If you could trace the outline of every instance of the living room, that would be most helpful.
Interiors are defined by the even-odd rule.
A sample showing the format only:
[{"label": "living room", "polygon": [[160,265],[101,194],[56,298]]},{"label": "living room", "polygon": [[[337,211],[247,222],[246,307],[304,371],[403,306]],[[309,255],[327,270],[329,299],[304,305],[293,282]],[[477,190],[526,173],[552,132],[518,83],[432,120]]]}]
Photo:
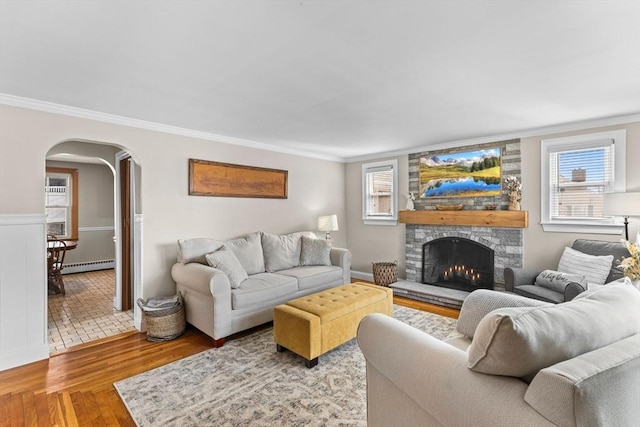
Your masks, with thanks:
[{"label": "living room", "polygon": [[[127,12],[141,20],[133,24],[156,30],[157,42],[149,42],[122,22],[121,12],[100,2],[93,11],[62,2],[34,3],[33,9],[15,2],[2,2],[0,77],[0,216],[2,229],[0,343],[0,370],[47,358],[45,273],[42,229],[45,208],[42,193],[47,156],[69,140],[88,146],[114,146],[130,155],[138,170],[139,260],[134,296],[144,298],[175,293],[176,285],[170,275],[179,239],[202,237],[229,239],[259,230],[275,234],[315,229],[318,215],[337,214],[339,230],[331,232],[334,246],[352,251],[352,277],[369,279],[374,261],[398,261],[399,277],[405,277],[405,224],[367,225],[362,220],[362,166],[376,161],[397,160],[399,210],[403,210],[410,185],[411,154],[450,150],[517,139],[520,145],[522,195],[521,210],[528,212],[529,226],[523,229],[523,266],[534,269],[555,268],[565,246],[579,238],[619,241],[624,228],[619,217],[612,234],[545,231],[542,226],[542,170],[541,141],[618,131],[625,131],[625,191],[640,191],[640,55],[637,2],[560,2],[560,6],[536,6],[528,2],[512,8],[501,2],[480,6],[456,2],[451,11],[442,4],[377,2],[375,12],[355,1],[344,10],[334,2],[277,3],[272,10],[283,33],[259,25],[271,5],[247,4],[247,10],[222,2],[212,25],[198,21],[198,28],[220,27],[208,40],[224,40],[230,45],[203,43],[194,52],[184,50],[193,33],[174,38],[158,29],[173,9],[157,9],[156,24],[143,22],[148,11],[141,2]],[[289,171],[287,199],[233,198],[190,196],[188,190],[189,158]],[[447,16],[452,29],[424,34],[418,31],[425,20],[434,26]],[[74,25],[89,21],[99,36],[88,47],[77,40],[91,40]],[[212,80],[197,91],[183,86],[185,81],[202,79],[202,73]],[[631,217],[628,229],[632,241],[640,229],[640,219]],[[115,46],[103,40],[115,36],[113,27],[128,31]],[[411,41],[399,48],[385,46],[386,38]],[[497,21],[489,18],[504,13],[506,26],[497,32]],[[224,59],[202,68],[203,55]],[[141,50],[126,51],[127,40],[141,42]],[[340,103],[321,108],[335,90]],[[612,23],[615,33],[596,25],[600,18]],[[509,34],[518,34],[517,43],[501,45]],[[229,16],[238,13],[244,21],[226,24]],[[112,87],[109,82],[117,77],[128,84]],[[245,52],[234,64],[230,51]],[[353,40],[348,51],[339,49],[344,40]],[[288,44],[297,36],[304,42],[293,47]],[[135,65],[142,68],[131,73],[120,71]],[[361,69],[360,77],[341,71]],[[139,309],[135,316],[137,327],[143,323]],[[70,95],[86,94],[83,104]],[[261,44],[261,38],[274,44],[272,50]],[[433,55],[419,56],[421,45]],[[595,70],[575,76],[580,67]],[[318,56],[326,50],[337,52],[329,57]],[[68,53],[66,64],[54,58]],[[279,75],[286,67],[295,70],[289,75]],[[59,74],[51,78],[46,71],[56,69]],[[150,113],[142,116],[135,107],[144,108]],[[52,30],[51,15],[60,23]],[[374,58],[384,52],[385,64]],[[216,67],[228,64],[218,77]],[[307,35],[305,25],[318,33]],[[401,36],[403,26],[412,38]],[[233,29],[235,38],[223,37]],[[42,41],[49,38],[55,49]]]}]

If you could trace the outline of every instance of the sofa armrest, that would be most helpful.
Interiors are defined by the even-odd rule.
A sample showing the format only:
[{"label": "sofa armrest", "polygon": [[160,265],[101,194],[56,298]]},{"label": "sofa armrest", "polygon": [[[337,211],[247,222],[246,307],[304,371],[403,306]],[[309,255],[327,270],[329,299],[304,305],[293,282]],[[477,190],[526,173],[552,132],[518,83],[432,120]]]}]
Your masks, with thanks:
[{"label": "sofa armrest", "polygon": [[569,282],[565,288],[564,291],[564,301],[570,301],[574,299],[577,295],[587,290],[581,284],[574,282]]},{"label": "sofa armrest", "polygon": [[351,282],[351,252],[347,249],[333,247],[335,248],[331,248],[330,255],[331,264],[335,266],[340,266],[343,270],[343,284],[347,284]]},{"label": "sofa armrest", "polygon": [[[541,414],[558,425],[591,425],[614,426],[636,425],[640,417],[640,407],[637,402],[640,382],[640,333],[541,370],[534,378],[525,395],[525,400]],[[567,398],[558,399],[558,394]]]},{"label": "sofa armrest", "polygon": [[220,270],[209,266],[197,263],[181,264],[183,263],[175,263],[171,271],[172,277],[177,284],[178,290],[182,290],[185,303],[187,321],[215,339],[224,338],[232,333],[231,318],[231,287],[227,275]]},{"label": "sofa armrest", "polygon": [[[368,425],[373,427],[387,425],[418,425],[416,414],[426,415],[420,419],[436,420],[432,424],[452,426],[502,426],[513,425],[516,420],[519,426],[551,426],[523,400],[528,385],[518,378],[488,375],[474,372],[467,368],[467,353],[390,317],[380,314],[370,314],[360,322],[357,338],[359,346],[365,357],[367,365],[367,397]],[[464,402],[465,411],[456,402]]]},{"label": "sofa armrest", "polygon": [[542,271],[524,269],[520,268],[508,268],[510,267],[504,269],[505,289],[510,292],[513,292],[513,288],[517,286],[528,285],[534,284],[536,278],[540,273]]},{"label": "sofa armrest", "polygon": [[458,332],[469,338],[473,338],[477,326],[481,319],[490,312],[498,308],[513,307],[531,307],[551,305],[553,304],[541,301],[514,294],[483,289],[479,289],[470,293],[465,299],[462,305],[456,328]]},{"label": "sofa armrest", "polygon": [[176,263],[172,268],[171,272],[173,280],[177,283],[181,285],[205,294],[209,291],[211,295],[215,295],[226,288],[230,288],[230,284],[227,275],[222,271],[209,266],[197,263],[190,263],[186,264],[180,263]]}]

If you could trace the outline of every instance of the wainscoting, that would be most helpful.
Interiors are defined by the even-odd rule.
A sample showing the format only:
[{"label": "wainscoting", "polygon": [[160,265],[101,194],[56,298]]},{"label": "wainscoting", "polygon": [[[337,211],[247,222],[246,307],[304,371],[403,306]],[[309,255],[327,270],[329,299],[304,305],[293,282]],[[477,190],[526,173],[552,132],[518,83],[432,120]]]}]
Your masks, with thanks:
[{"label": "wainscoting", "polygon": [[48,349],[46,323],[47,309],[45,217],[45,215],[0,215],[0,371],[39,360],[48,358]]}]

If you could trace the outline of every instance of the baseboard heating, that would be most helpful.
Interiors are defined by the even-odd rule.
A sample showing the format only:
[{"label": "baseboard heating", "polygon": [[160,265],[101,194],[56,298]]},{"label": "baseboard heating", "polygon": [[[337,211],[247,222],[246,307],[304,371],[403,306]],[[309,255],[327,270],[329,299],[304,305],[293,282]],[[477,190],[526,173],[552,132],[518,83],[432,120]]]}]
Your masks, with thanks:
[{"label": "baseboard heating", "polygon": [[65,264],[63,269],[62,274],[67,274],[85,272],[102,270],[115,268],[115,260],[100,260],[98,261],[94,261],[74,263]]}]

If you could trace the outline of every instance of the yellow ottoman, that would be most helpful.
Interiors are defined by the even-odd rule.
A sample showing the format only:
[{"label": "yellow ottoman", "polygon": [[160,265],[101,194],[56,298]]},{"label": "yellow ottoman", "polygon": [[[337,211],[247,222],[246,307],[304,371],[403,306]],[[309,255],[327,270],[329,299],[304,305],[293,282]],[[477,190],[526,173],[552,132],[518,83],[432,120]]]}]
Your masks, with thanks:
[{"label": "yellow ottoman", "polygon": [[356,282],[292,300],[274,308],[274,339],[277,345],[277,351],[281,352],[287,349],[305,358],[307,369],[317,365],[319,356],[355,337],[359,323],[366,314],[379,313],[393,316],[393,294],[391,288]]}]

